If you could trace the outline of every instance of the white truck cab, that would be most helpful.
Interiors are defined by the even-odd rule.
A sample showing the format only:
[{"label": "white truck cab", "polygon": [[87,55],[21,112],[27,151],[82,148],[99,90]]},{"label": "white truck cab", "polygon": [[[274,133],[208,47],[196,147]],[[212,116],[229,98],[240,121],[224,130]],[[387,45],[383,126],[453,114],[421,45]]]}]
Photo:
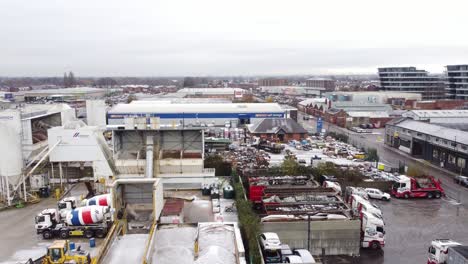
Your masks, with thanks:
[{"label": "white truck cab", "polygon": [[337,192],[338,195],[341,195],[342,191],[341,186],[338,182],[328,181],[324,181],[323,183],[323,187],[326,187],[331,188],[336,192]]},{"label": "white truck cab", "polygon": [[59,216],[57,210],[58,209],[48,208],[50,209],[45,209],[38,214],[35,218],[35,226],[36,230],[41,230],[46,228],[50,228],[58,224],[59,222]]},{"label": "white truck cab", "polygon": [[352,195],[351,198],[351,207],[353,211],[354,215],[359,215],[361,211],[362,212],[364,211],[372,214],[381,219],[383,218],[383,215],[380,209],[375,206],[367,200],[362,197],[358,195]]},{"label": "white truck cab", "polygon": [[60,215],[60,217],[64,218],[68,212],[76,208],[77,206],[77,198],[75,197],[66,197],[64,198],[58,202],[58,208]]},{"label": "white truck cab", "polygon": [[383,220],[377,217],[373,214],[365,211],[361,211],[362,216],[361,235],[362,233],[361,246],[364,248],[381,249],[385,244],[385,237],[384,224]]},{"label": "white truck cab", "polygon": [[393,187],[397,193],[404,193],[410,191],[411,191],[411,179],[408,177],[404,175],[400,175],[398,178],[398,180],[393,186]]},{"label": "white truck cab", "polygon": [[446,263],[448,255],[448,248],[456,246],[460,246],[461,244],[452,240],[448,239],[436,239],[431,242],[431,245],[428,250],[428,259],[427,263],[430,264],[437,264]]}]

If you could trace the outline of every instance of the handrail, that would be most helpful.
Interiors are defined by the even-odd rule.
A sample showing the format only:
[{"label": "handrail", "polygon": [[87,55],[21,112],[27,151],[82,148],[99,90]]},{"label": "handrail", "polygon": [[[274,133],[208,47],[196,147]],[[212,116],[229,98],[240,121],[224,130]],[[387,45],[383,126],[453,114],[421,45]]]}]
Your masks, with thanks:
[{"label": "handrail", "polygon": [[156,221],[153,221],[147,242],[143,256],[144,256],[143,259],[142,263],[145,264],[151,264],[152,262],[152,258],[151,254],[152,252],[151,247],[152,249],[154,239],[153,238],[157,225]]},{"label": "handrail", "polygon": [[101,263],[110,245],[110,242],[114,240],[115,236],[121,231],[122,227],[121,222],[118,220],[116,220],[111,228],[108,233],[100,250],[99,251],[97,258],[96,256],[97,263]]}]

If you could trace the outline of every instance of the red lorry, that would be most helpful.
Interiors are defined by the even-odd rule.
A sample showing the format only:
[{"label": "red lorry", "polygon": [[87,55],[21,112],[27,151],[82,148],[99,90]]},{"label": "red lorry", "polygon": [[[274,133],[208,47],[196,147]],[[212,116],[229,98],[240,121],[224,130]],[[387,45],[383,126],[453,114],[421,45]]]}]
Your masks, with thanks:
[{"label": "red lorry", "polygon": [[397,198],[426,198],[430,199],[435,198],[440,198],[446,194],[441,186],[440,180],[435,180],[433,176],[410,177],[402,175],[403,176],[399,176],[399,180],[392,186],[391,194]]}]

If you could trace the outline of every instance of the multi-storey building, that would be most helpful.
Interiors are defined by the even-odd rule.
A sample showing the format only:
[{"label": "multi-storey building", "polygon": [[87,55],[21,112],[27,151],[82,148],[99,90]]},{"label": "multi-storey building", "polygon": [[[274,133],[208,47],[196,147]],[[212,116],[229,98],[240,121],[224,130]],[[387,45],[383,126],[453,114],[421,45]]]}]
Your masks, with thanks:
[{"label": "multi-storey building", "polygon": [[445,98],[445,92],[443,80],[436,76],[430,76],[426,70],[419,70],[414,67],[386,67],[384,68],[378,68],[379,79],[380,79],[381,90],[388,91],[394,91],[418,93],[422,94],[422,99],[425,100],[441,99]]},{"label": "multi-storey building", "polygon": [[258,82],[258,86],[286,86],[288,82],[286,79],[272,78],[267,78],[263,79],[259,79]]},{"label": "multi-storey building", "polygon": [[448,98],[457,99],[468,100],[468,64],[463,65],[446,65],[446,94]]},{"label": "multi-storey building", "polygon": [[334,91],[336,86],[335,80],[322,78],[311,78],[306,80],[306,86],[309,87],[324,88],[326,92],[327,91]]}]

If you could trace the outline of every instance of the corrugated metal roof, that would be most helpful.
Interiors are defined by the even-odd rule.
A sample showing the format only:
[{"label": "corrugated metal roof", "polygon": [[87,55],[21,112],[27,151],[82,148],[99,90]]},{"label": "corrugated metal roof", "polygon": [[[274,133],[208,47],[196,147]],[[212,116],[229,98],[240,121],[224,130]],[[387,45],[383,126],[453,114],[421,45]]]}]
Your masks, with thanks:
[{"label": "corrugated metal roof", "polygon": [[28,94],[41,94],[39,93],[46,94],[55,94],[53,95],[59,94],[57,95],[64,94],[75,94],[88,93],[101,92],[105,92],[105,90],[103,89],[91,87],[77,87],[73,88],[69,88],[49,89],[34,90],[26,91],[22,92],[27,95]]},{"label": "corrugated metal roof", "polygon": [[413,115],[423,118],[445,117],[457,117],[461,118],[464,117],[468,117],[468,110],[411,110],[404,114],[404,116],[408,116],[409,117]]},{"label": "corrugated metal roof", "polygon": [[393,124],[392,125],[421,133],[452,141],[456,141],[463,144],[468,145],[468,132],[463,131],[450,128],[444,127],[437,125],[419,121],[412,120],[407,118],[406,120]]},{"label": "corrugated metal roof", "polygon": [[125,113],[253,113],[284,113],[284,110],[276,103],[240,103],[222,104],[216,103],[212,104],[208,103],[204,104],[159,104],[155,103],[153,104],[119,104],[113,107],[109,112],[110,114]]},{"label": "corrugated metal roof", "polygon": [[234,94],[235,91],[238,91],[243,93],[247,91],[241,88],[184,88],[179,90],[178,89],[177,93],[193,94],[197,93],[208,94]]},{"label": "corrugated metal roof", "polygon": [[320,103],[324,104],[327,99],[325,98],[310,98],[312,99],[307,99],[300,102],[299,101],[299,105],[301,105],[305,106],[311,104],[315,104]]},{"label": "corrugated metal roof", "polygon": [[384,118],[389,117],[389,114],[386,112],[379,112],[365,111],[361,111],[357,112],[355,111],[351,111],[346,113],[351,117],[362,117],[379,118]]}]

